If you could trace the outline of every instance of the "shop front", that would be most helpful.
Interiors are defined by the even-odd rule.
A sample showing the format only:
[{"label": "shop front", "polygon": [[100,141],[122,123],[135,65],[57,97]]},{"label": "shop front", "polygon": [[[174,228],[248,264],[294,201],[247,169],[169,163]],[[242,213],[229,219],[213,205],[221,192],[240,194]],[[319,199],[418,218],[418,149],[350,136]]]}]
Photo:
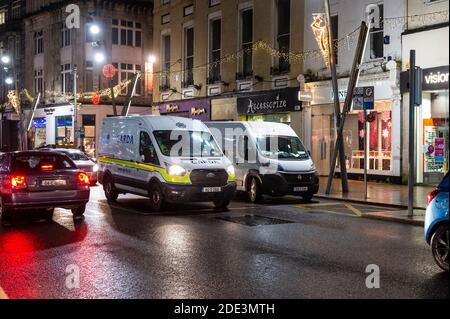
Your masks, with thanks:
[{"label": "shop front", "polygon": [[[364,113],[360,110],[352,110],[346,117],[344,128],[344,143],[346,167],[350,178],[355,179],[363,179],[364,165],[367,165],[369,180],[376,180],[394,183],[401,183],[401,103],[399,91],[392,82],[392,74],[384,73],[361,77],[358,87],[373,86],[375,89],[375,109],[368,112],[367,120],[368,140],[364,144]],[[331,159],[335,142],[335,120],[334,113],[333,92],[329,81],[307,83],[307,88],[312,94],[313,98],[309,112],[311,117],[310,124],[311,128],[311,150],[313,159],[321,176],[328,176],[331,164]],[[339,83],[339,94],[342,109],[347,93],[348,79],[341,79]],[[364,153],[365,147],[368,151],[368,160],[366,164],[364,160]],[[341,171],[337,165],[337,172]]]},{"label": "shop front", "polygon": [[239,96],[237,99],[237,111],[242,121],[258,121],[282,123],[290,125],[299,136],[302,137],[302,116],[301,118],[302,103],[298,99],[299,87],[294,88],[289,88],[280,90],[276,90],[264,92],[256,92],[251,94]]},{"label": "shop front", "polygon": [[159,105],[159,115],[168,115],[188,118],[195,119],[203,121],[211,121],[211,105],[209,99],[192,99],[190,100],[176,101],[172,101],[167,103],[163,103]]},{"label": "shop front", "polygon": [[[416,174],[416,184],[437,185],[448,171],[449,167],[449,65],[436,67],[423,69],[422,105],[416,108],[416,163],[417,167]],[[408,90],[407,84],[409,71],[402,73],[402,93],[407,94]],[[410,98],[404,98],[406,102]]]}]

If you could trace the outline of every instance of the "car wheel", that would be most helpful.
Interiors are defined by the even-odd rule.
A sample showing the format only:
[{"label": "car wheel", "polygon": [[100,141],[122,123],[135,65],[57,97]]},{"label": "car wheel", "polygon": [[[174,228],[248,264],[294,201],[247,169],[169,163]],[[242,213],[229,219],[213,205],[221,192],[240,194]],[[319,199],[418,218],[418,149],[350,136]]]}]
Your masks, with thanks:
[{"label": "car wheel", "polygon": [[154,212],[158,212],[163,208],[164,202],[164,197],[161,188],[158,184],[155,183],[150,186],[149,193],[150,202],[151,210]]},{"label": "car wheel", "polygon": [[0,223],[4,226],[11,226],[11,216],[9,211],[4,208],[3,203],[1,197],[0,200]]},{"label": "car wheel", "polygon": [[83,205],[76,208],[72,209],[72,213],[74,218],[77,219],[82,219],[84,215],[86,209],[86,205]]},{"label": "car wheel", "polygon": [[248,196],[249,200],[251,203],[255,203],[260,202],[262,198],[261,187],[260,183],[256,177],[252,177],[254,178],[251,178],[248,191]]},{"label": "car wheel", "polygon": [[304,194],[303,196],[302,194],[302,199],[306,202],[311,202],[312,198],[313,200],[314,195],[312,194]]},{"label": "car wheel", "polygon": [[227,209],[231,201],[231,199],[228,199],[222,198],[214,201],[215,208],[218,209]]},{"label": "car wheel", "polygon": [[108,175],[104,177],[103,187],[106,199],[107,198],[108,201],[116,201],[119,195],[119,194],[115,186],[111,177],[111,176]]},{"label": "car wheel", "polygon": [[435,260],[439,267],[445,271],[449,271],[449,225],[447,224],[445,225],[441,225],[434,233],[431,241],[431,245],[433,256]]}]

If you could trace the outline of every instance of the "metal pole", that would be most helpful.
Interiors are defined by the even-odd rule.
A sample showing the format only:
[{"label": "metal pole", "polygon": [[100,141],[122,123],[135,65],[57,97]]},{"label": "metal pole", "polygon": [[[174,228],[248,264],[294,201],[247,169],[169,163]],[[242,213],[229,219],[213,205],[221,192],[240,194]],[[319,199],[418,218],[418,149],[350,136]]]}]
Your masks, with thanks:
[{"label": "metal pole", "polygon": [[368,165],[368,146],[367,117],[367,111],[364,105],[364,198],[368,200],[368,185],[367,181]]},{"label": "metal pole", "polygon": [[27,133],[30,130],[33,122],[33,117],[34,119],[35,112],[40,101],[41,95],[41,93],[38,93],[37,97],[35,98],[34,107],[33,105],[33,110],[30,117],[27,128]]},{"label": "metal pole", "polygon": [[113,109],[113,113],[115,117],[118,116],[117,108],[116,103],[114,92],[113,81],[112,77],[110,80],[109,78],[109,86],[111,94],[112,105]]},{"label": "metal pole", "polygon": [[328,179],[326,190],[326,194],[330,194],[332,185],[332,182],[336,166],[332,163],[336,163],[339,151],[343,146],[343,133],[346,116],[349,111],[350,111],[353,98],[353,93],[359,78],[360,70],[359,68],[363,58],[365,45],[366,45],[368,34],[368,28],[364,20],[361,24],[361,29],[357,46],[354,60],[350,76],[344,108],[340,121],[338,131],[336,138],[336,142],[334,147],[330,169],[330,173]]},{"label": "metal pole", "polygon": [[135,93],[137,87],[137,83],[140,77],[140,73],[136,73],[134,77],[132,90],[131,91],[128,97],[127,103],[123,109],[122,114],[122,116],[128,116],[132,101],[132,99]]},{"label": "metal pole", "polygon": [[[335,49],[333,41],[333,36],[330,22],[331,18],[329,0],[325,0],[324,3],[327,24],[329,53],[329,61],[332,80],[333,94],[335,113],[334,111],[335,119],[335,130],[336,134],[335,138],[338,139],[338,133],[337,129],[340,125],[341,119],[341,115],[339,93],[337,73],[335,54]],[[344,145],[345,144],[341,143],[338,148],[339,152],[339,159],[341,174],[342,191],[345,195],[349,191],[348,186],[348,178],[345,157],[345,152]],[[336,164],[336,160],[330,164],[333,168],[333,173],[329,179],[330,181],[334,177],[334,173]]]},{"label": "metal pole", "polygon": [[73,70],[73,86],[74,102],[73,117],[73,121],[74,141],[74,147],[77,148],[79,147],[78,142],[78,122],[77,117],[78,119],[77,100],[77,66],[75,63]]},{"label": "metal pole", "polygon": [[414,210],[414,195],[415,161],[415,147],[414,149],[415,141],[415,100],[414,102],[415,94],[415,89],[416,85],[415,81],[416,57],[416,51],[411,49],[410,54],[410,59],[409,82],[409,151],[408,155],[409,157],[409,166],[408,189],[408,216],[413,218]]}]

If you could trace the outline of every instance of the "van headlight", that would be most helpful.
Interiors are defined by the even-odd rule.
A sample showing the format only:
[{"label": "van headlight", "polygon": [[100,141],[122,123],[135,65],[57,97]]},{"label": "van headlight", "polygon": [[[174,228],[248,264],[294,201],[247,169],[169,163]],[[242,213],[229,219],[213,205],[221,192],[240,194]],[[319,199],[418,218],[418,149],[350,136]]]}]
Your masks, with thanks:
[{"label": "van headlight", "polygon": [[316,166],[315,166],[314,162],[311,162],[310,169],[314,171],[316,170]]},{"label": "van headlight", "polygon": [[99,171],[99,165],[97,164],[96,163],[93,167],[93,172],[95,173]]},{"label": "van headlight", "polygon": [[235,175],[235,169],[233,165],[232,165],[227,168],[227,172],[229,176],[234,177]]},{"label": "van headlight", "polygon": [[185,176],[186,174],[186,170],[182,167],[178,165],[172,165],[167,168],[167,173],[171,176]]}]

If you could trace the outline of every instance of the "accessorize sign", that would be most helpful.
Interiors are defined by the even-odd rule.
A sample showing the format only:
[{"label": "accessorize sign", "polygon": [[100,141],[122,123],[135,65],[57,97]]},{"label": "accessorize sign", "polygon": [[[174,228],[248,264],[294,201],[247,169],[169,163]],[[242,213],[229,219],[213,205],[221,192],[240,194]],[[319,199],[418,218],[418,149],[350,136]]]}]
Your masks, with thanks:
[{"label": "accessorize sign", "polygon": [[283,113],[295,111],[300,111],[301,109],[302,102],[298,101],[298,96],[299,88],[287,88],[287,89],[257,93],[243,97],[237,98],[237,106],[239,115],[265,114],[278,113]]},{"label": "accessorize sign", "polygon": [[199,100],[194,100],[176,101],[164,103],[159,105],[159,111],[161,115],[169,115],[185,117],[196,119],[203,121],[211,121],[211,108],[209,100],[205,99],[197,99]]}]

